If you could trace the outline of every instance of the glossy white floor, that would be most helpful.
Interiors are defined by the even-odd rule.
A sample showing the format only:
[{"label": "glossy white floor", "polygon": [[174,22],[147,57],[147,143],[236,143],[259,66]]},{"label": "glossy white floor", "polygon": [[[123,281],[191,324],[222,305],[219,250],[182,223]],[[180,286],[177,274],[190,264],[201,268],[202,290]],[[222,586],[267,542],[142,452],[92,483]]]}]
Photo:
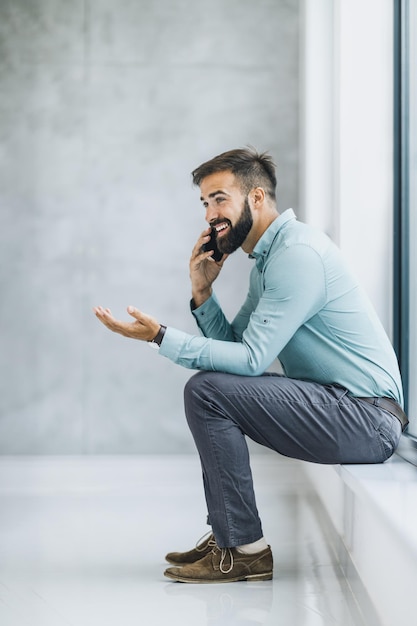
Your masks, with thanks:
[{"label": "glossy white floor", "polygon": [[206,513],[201,484],[199,465],[195,457],[30,458],[5,457],[0,460],[0,625],[5,626],[188,626],[259,626],[378,626],[378,621],[358,582],[346,579],[334,557],[334,549],[341,554],[341,550],[322,510],[304,478],[302,464],[269,454],[265,456],[254,455],[252,463],[258,501],[267,540],[272,545],[275,559],[274,580],[270,582],[197,585],[176,583],[164,578],[164,553],[174,549],[188,549],[206,530],[204,523]]}]

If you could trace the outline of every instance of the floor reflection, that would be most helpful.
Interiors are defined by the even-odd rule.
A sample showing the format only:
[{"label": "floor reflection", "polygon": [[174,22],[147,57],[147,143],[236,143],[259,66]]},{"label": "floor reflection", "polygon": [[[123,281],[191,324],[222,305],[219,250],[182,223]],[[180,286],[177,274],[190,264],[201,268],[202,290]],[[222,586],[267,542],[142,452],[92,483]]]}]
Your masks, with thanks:
[{"label": "floor reflection", "polygon": [[165,593],[171,598],[182,599],[191,598],[202,603],[206,612],[207,626],[222,626],[226,624],[233,626],[260,626],[266,624],[271,613],[274,587],[272,581],[258,583],[248,583],[242,582],[230,584],[212,584],[208,585],[175,583],[165,586]]},{"label": "floor reflection", "polygon": [[0,459],[0,623],[9,626],[159,626],[166,623],[175,626],[381,626],[343,551],[341,544],[305,480],[301,464],[277,456],[253,457],[253,471],[259,508],[263,521],[265,535],[274,552],[274,580],[260,583],[188,584],[167,581],[163,574],[165,566],[163,555],[169,551],[189,549],[204,532],[205,508],[196,458],[62,459]]}]

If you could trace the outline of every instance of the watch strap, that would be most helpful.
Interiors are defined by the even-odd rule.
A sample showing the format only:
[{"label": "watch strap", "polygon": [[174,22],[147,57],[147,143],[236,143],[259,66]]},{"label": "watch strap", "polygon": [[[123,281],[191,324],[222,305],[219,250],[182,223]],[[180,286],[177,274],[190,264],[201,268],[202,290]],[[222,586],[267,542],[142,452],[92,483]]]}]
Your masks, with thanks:
[{"label": "watch strap", "polygon": [[166,331],[166,326],[162,325],[161,325],[157,335],[148,343],[155,344],[156,344],[159,348],[161,344]]}]

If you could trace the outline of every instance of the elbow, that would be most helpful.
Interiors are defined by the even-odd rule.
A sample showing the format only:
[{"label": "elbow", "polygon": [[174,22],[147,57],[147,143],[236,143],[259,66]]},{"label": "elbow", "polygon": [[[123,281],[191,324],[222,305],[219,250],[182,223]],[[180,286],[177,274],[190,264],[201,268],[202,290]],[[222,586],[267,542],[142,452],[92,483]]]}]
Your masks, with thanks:
[{"label": "elbow", "polygon": [[247,374],[248,375],[254,377],[260,376],[264,374],[265,370],[265,368],[263,368],[257,367],[259,368],[254,368],[250,370]]},{"label": "elbow", "polygon": [[249,358],[246,367],[246,375],[255,377],[260,376],[266,371],[267,365],[262,361],[257,360]]}]

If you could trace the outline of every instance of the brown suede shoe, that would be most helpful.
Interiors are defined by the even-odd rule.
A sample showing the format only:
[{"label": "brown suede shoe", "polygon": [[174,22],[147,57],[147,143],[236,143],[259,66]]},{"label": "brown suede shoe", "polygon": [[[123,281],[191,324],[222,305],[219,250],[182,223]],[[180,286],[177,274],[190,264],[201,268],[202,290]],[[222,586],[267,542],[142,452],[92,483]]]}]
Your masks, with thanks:
[{"label": "brown suede shoe", "polygon": [[208,554],[197,562],[179,567],[168,568],[163,574],[167,577],[180,582],[191,583],[220,583],[242,581],[264,581],[271,580],[273,575],[273,558],[269,545],[266,549],[254,554],[242,554],[234,548],[220,548],[216,547]]},{"label": "brown suede shoe", "polygon": [[212,532],[208,536],[204,535],[197,543],[194,549],[184,552],[172,552],[167,554],[165,558],[168,562],[174,565],[183,565],[193,563],[201,559],[209,553],[216,545],[215,539]]}]

